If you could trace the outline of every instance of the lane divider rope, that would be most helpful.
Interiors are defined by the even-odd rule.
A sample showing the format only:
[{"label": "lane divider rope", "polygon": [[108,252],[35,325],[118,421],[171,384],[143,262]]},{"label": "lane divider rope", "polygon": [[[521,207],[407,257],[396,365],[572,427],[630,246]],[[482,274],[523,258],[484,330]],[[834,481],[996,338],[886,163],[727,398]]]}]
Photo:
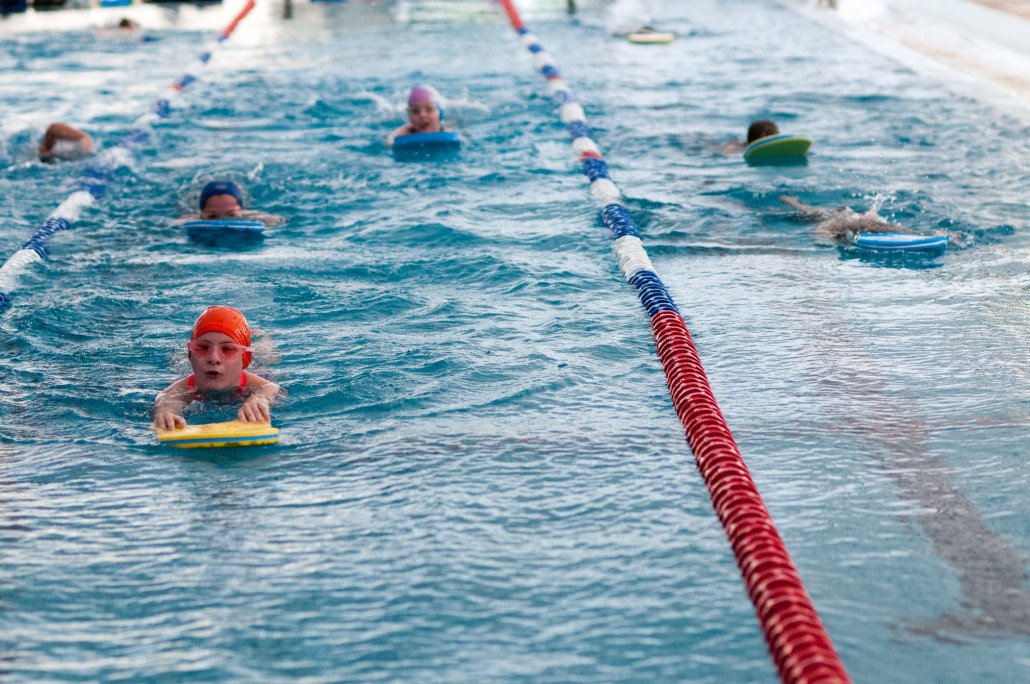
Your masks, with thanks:
[{"label": "lane divider rope", "polygon": [[670,394],[718,516],[730,542],[779,676],[786,682],[850,682],[847,671],[838,656],[750,474],[714,396],[697,351],[684,320],[643,247],[637,227],[624,204],[597,145],[592,139],[585,113],[537,37],[526,28],[512,0],[500,0],[510,22],[546,80],[548,89],[572,140],[571,144],[590,182],[590,192],[601,212],[602,223],[611,231],[613,249],[623,275],[634,288],[650,319],[658,355],[665,371]]},{"label": "lane divider rope", "polygon": [[11,257],[0,268],[0,310],[10,301],[10,295],[17,286],[19,277],[29,269],[47,259],[49,240],[58,233],[70,229],[85,209],[91,206],[105,193],[108,182],[118,170],[132,163],[131,150],[150,138],[153,122],[170,114],[173,101],[192,83],[198,79],[196,75],[209,62],[215,49],[229,37],[240,23],[255,6],[255,0],[249,0],[219,36],[200,52],[189,69],[169,86],[154,104],[151,110],[137,119],[127,134],[114,145],[101,151],[85,168],[76,183],[72,192],[42,223]]}]

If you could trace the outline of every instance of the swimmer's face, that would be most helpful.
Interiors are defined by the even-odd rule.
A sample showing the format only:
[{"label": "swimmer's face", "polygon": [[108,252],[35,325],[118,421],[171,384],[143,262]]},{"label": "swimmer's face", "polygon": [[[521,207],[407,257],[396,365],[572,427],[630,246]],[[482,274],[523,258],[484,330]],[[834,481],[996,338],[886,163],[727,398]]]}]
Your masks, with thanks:
[{"label": "swimmer's face", "polygon": [[214,392],[238,388],[243,367],[243,354],[226,355],[222,350],[222,345],[236,345],[235,341],[226,334],[218,332],[208,332],[196,338],[195,342],[207,343],[209,347],[205,355],[189,352],[189,357],[195,377],[195,386],[198,390]]},{"label": "swimmer's face", "polygon": [[433,132],[437,132],[441,130],[440,121],[440,113],[435,103],[430,101],[411,103],[408,107],[409,121],[416,133]]},{"label": "swimmer's face", "polygon": [[234,217],[240,217],[242,214],[242,208],[236,198],[231,195],[214,195],[208,199],[200,214],[201,218],[207,220]]}]

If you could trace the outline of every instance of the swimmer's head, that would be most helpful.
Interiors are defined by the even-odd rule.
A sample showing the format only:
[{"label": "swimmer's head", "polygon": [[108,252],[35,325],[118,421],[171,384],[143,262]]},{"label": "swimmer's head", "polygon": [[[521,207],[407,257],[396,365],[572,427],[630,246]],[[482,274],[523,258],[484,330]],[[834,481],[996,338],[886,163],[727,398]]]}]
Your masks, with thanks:
[{"label": "swimmer's head", "polygon": [[[191,337],[191,342],[196,340],[204,334],[214,332],[224,334],[242,347],[251,347],[251,333],[249,324],[242,312],[234,308],[226,306],[210,306],[199,316],[194,325]],[[252,354],[249,350],[242,353],[242,368],[248,367],[252,358]]]},{"label": "swimmer's head", "polygon": [[433,102],[439,108],[441,104],[441,98],[437,90],[433,86],[420,84],[412,87],[409,93],[408,102],[409,106],[419,102]]},{"label": "swimmer's head", "polygon": [[416,85],[410,91],[408,101],[408,109],[409,121],[416,132],[435,132],[441,130],[440,122],[444,119],[444,113],[441,104],[441,98],[436,89],[428,85]]},{"label": "swimmer's head", "polygon": [[747,142],[751,143],[758,139],[773,135],[779,134],[778,126],[772,120],[756,120],[750,124],[747,136]]},{"label": "swimmer's head", "polygon": [[199,203],[202,219],[215,219],[227,217],[237,217],[241,215],[243,204],[243,196],[241,190],[234,182],[226,180],[215,180],[207,183],[201,191]]}]

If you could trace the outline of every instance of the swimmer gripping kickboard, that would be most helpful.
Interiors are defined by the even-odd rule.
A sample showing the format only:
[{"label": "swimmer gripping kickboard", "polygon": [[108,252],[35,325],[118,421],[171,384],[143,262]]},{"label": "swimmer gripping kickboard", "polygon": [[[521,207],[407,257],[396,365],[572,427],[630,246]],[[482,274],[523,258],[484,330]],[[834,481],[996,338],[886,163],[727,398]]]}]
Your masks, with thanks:
[{"label": "swimmer gripping kickboard", "polygon": [[903,233],[863,233],[855,235],[854,244],[858,247],[882,251],[916,251],[943,250],[948,244],[948,237],[943,235],[937,236],[932,236]]},{"label": "swimmer gripping kickboard", "polygon": [[200,244],[209,245],[253,244],[263,239],[265,224],[260,221],[215,220],[193,220],[182,224],[189,239]]},{"label": "swimmer gripping kickboard", "polygon": [[461,137],[458,132],[450,131],[441,131],[437,132],[416,133],[398,136],[392,141],[392,149],[395,157],[425,156],[458,152],[461,147]]},{"label": "swimmer gripping kickboard", "polygon": [[188,425],[184,428],[169,430],[154,428],[160,444],[174,448],[204,448],[252,446],[277,444],[279,440],[279,429],[273,427],[268,423],[251,423],[235,420],[231,421],[193,425]]},{"label": "swimmer gripping kickboard", "polygon": [[804,157],[807,153],[813,141],[804,137],[784,134],[763,137],[749,144],[744,151],[744,159],[749,161]]}]

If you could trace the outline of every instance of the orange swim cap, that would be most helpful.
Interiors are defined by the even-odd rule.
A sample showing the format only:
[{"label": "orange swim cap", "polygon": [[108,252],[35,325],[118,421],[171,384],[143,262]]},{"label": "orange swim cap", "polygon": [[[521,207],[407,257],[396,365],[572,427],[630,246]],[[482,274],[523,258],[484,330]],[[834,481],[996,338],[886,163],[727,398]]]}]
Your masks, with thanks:
[{"label": "orange swim cap", "polygon": [[[251,336],[250,327],[243,313],[234,308],[226,306],[210,306],[199,316],[194,325],[191,340],[195,340],[202,335],[209,332],[219,332],[225,334],[242,346],[251,347]],[[252,356],[252,352],[243,352],[243,368],[249,367]]]}]

